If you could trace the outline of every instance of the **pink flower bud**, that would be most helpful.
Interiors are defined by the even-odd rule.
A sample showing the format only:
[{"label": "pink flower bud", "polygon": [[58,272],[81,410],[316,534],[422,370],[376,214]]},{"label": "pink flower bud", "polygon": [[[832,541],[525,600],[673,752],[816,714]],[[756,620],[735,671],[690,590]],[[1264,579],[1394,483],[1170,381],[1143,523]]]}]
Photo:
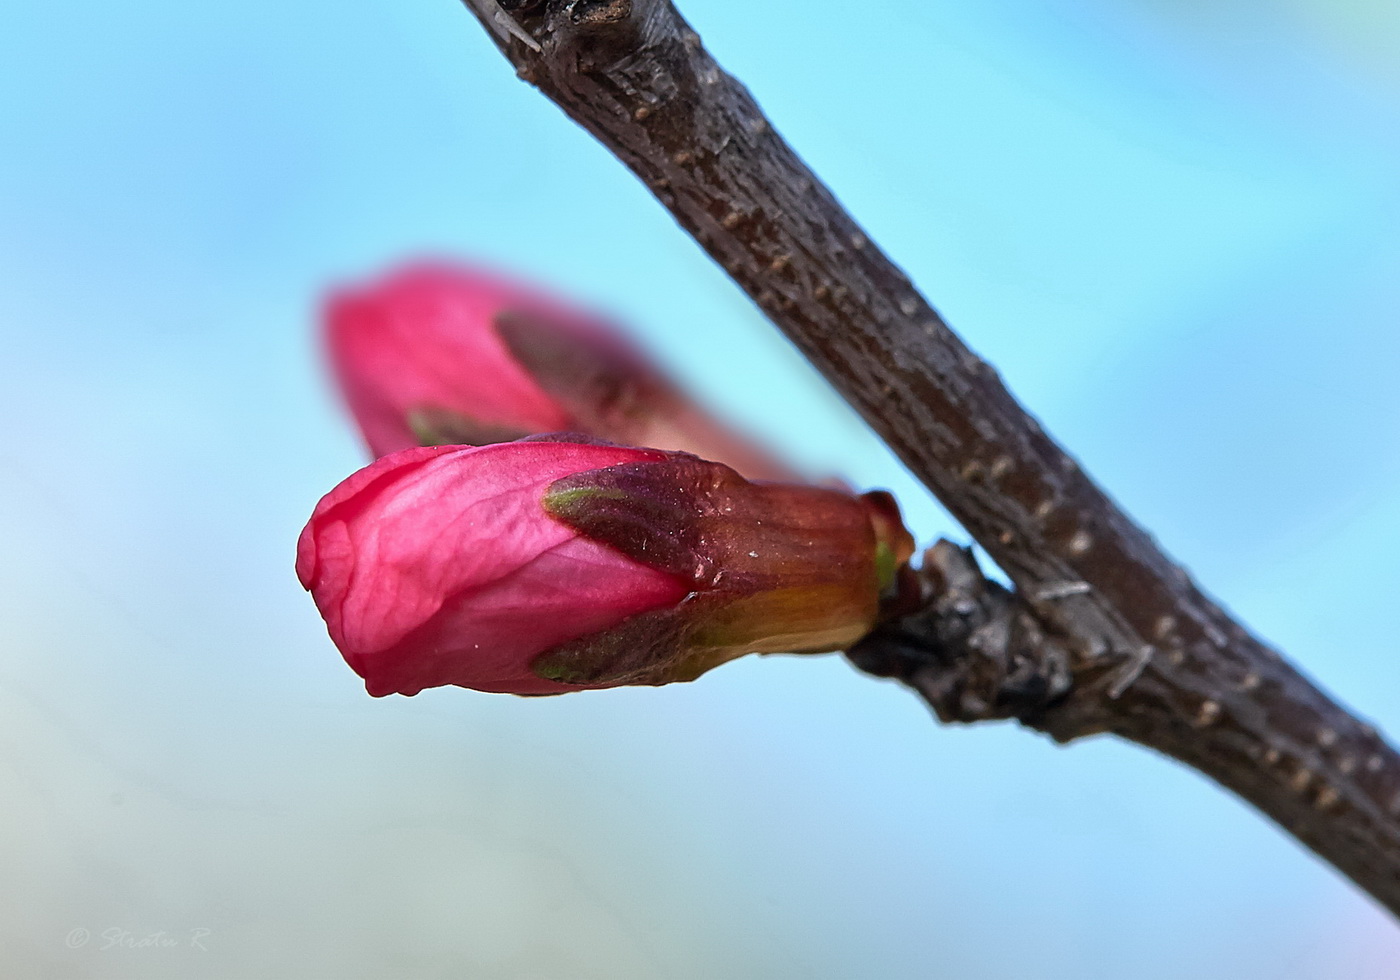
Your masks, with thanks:
[{"label": "pink flower bud", "polygon": [[298,541],[297,574],[324,616],[331,638],[374,696],[451,684],[487,691],[529,694],[687,680],[746,652],[839,650],[870,631],[894,568],[908,560],[914,545],[885,502],[820,488],[749,483],[729,468],[684,454],[575,442],[527,441],[480,447],[417,447],[382,458],[344,481],[321,500]]},{"label": "pink flower bud", "polygon": [[417,445],[494,443],[547,432],[574,431],[620,443],[689,451],[728,462],[754,478],[786,478],[787,472],[767,455],[712,420],[611,327],[599,319],[566,307],[539,291],[479,270],[441,265],[409,266],[368,287],[339,291],[328,300],[325,312],[326,338],[335,372],[371,452],[379,456]]},{"label": "pink flower bud", "polygon": [[322,612],[332,639],[375,697],[449,684],[499,692],[547,693],[562,686],[532,675],[530,663],[544,649],[613,626],[637,613],[679,601],[688,590],[681,580],[632,560],[548,517],[539,503],[548,486],[561,477],[618,463],[665,458],[659,453],[608,446],[516,443],[477,448],[417,447],[384,457],[345,480],[320,501],[298,542],[297,573]]}]

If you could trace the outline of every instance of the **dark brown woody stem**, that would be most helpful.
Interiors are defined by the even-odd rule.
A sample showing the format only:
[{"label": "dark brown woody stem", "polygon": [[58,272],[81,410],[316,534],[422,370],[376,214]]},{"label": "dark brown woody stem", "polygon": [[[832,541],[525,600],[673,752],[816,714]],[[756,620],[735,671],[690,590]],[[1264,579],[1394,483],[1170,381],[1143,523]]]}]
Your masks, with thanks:
[{"label": "dark brown woody stem", "polygon": [[1062,741],[1107,731],[1141,743],[1196,767],[1250,802],[1400,915],[1400,759],[1372,728],[1354,718],[1206,596],[1023,410],[990,367],[971,352],[775,131],[744,87],[718,67],[669,0],[465,0],[519,72],[616,155],[823,373],[997,562],[1015,584],[1014,596],[987,582],[948,544],[935,548],[924,571],[929,605],[865,642],[853,655],[860,666],[905,680],[950,721],[1014,716]]}]

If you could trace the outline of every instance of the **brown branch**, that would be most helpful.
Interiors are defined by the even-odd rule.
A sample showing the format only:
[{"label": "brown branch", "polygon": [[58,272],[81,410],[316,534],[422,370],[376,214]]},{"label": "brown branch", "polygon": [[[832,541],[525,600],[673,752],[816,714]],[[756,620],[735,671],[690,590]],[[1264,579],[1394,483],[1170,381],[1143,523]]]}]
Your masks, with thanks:
[{"label": "brown branch", "polygon": [[1351,716],[1220,608],[1134,524],[1012,398],[992,368],[971,353],[774,130],[743,86],[721,70],[668,0],[465,0],[519,72],[628,165],[683,226],[824,374],[1010,576],[1016,596],[988,584],[949,545],[934,551],[924,572],[929,604],[854,651],[858,664],[911,683],[946,720],[1014,716],[1062,741],[1109,731],[1181,759],[1237,792],[1400,915],[1400,758],[1370,727]]},{"label": "brown branch", "polygon": [[1400,893],[1397,883],[1397,802],[1400,798],[1394,754],[1374,729],[1352,718],[1278,656],[1261,658],[1243,677],[1230,657],[1204,655],[1188,660],[1144,663],[1140,674],[1118,673],[1117,688],[1105,691],[1102,665],[1076,655],[1071,644],[1044,631],[1036,612],[1013,593],[982,575],[969,551],[942,540],[924,556],[921,608],[878,629],[847,654],[861,670],[902,680],[923,697],[944,723],[1013,718],[1064,743],[1087,733],[1109,731],[1187,763],[1251,802],[1396,912]]}]

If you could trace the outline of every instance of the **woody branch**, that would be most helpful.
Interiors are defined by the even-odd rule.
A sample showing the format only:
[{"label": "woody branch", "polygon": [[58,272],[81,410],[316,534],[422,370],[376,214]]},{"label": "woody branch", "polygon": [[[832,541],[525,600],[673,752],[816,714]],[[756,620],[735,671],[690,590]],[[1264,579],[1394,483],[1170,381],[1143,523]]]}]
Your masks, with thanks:
[{"label": "woody branch", "polygon": [[1339,706],[1199,589],[1010,395],[993,369],[970,351],[773,128],[745,88],[719,67],[668,0],[465,0],[523,79],[537,87],[625,163],[689,233],[833,384],[1010,577],[1014,592],[986,581],[964,551],[942,542],[924,562],[922,607],[890,622],[851,652],[858,667],[907,682],[950,722],[1012,717],[1063,742],[1107,731],[1191,764],[1256,807],[1400,915],[1400,758],[1375,730]]}]

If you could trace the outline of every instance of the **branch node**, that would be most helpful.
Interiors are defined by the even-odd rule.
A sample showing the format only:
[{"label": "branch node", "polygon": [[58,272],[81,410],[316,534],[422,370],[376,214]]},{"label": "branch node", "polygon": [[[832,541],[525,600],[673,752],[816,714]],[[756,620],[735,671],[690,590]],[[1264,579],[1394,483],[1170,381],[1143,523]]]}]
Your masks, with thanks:
[{"label": "branch node", "polygon": [[872,674],[899,678],[918,690],[942,721],[970,723],[984,720],[1014,718],[1038,728],[1045,712],[1068,693],[1072,685],[1069,656],[1063,647],[1046,636],[1030,612],[1008,590],[984,576],[970,551],[943,539],[927,552],[918,574],[923,594],[917,608],[886,623],[847,652],[854,665]]}]

